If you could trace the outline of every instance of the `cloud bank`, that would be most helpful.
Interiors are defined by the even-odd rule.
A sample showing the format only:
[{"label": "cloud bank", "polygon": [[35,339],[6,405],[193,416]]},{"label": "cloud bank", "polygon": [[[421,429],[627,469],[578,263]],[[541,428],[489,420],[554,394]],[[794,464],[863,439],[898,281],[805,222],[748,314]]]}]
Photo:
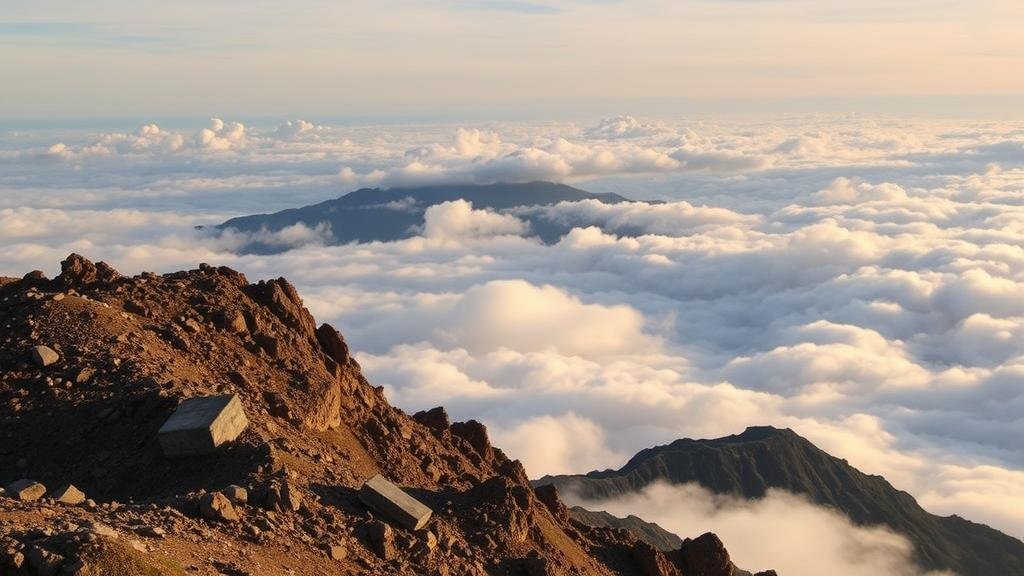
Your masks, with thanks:
[{"label": "cloud bank", "polygon": [[948,573],[922,570],[913,560],[913,547],[907,539],[884,528],[855,526],[843,515],[813,504],[801,496],[778,490],[769,491],[764,498],[749,501],[726,495],[716,495],[694,484],[675,486],[655,483],[636,495],[611,501],[585,501],[568,496],[572,503],[622,516],[635,514],[678,534],[695,536],[711,530],[726,542],[733,562],[746,569],[770,566],[781,574],[797,576],[877,576],[953,576]]},{"label": "cloud bank", "polygon": [[[0,274],[19,274],[43,266],[50,274],[71,250],[110,262],[125,272],[168,271],[205,262],[236,267],[252,278],[286,276],[297,285],[315,315],[342,328],[369,377],[408,412],[445,404],[455,418],[479,418],[533,476],[619,466],[637,450],[681,437],[717,437],[762,424],[789,427],[868,473],[882,474],[935,513],[956,513],[1024,537],[1024,454],[1017,439],[1024,436],[1024,307],[1020,303],[1024,261],[1024,127],[1012,123],[810,118],[738,124],[616,118],[580,127],[569,123],[473,126],[337,127],[299,120],[268,126],[216,122],[181,131],[147,126],[138,131],[5,133],[0,145]],[[234,216],[318,202],[362,185],[559,177],[592,191],[661,200],[661,204],[581,202],[495,214],[460,201],[431,208],[421,234],[400,242],[330,247],[330,229],[298,227],[260,239],[295,248],[286,254],[238,256],[231,251],[246,238],[214,237],[192,229]],[[533,239],[523,219],[528,216],[569,224],[573,230],[551,246]],[[714,168],[700,168],[704,154],[718,158]]]}]

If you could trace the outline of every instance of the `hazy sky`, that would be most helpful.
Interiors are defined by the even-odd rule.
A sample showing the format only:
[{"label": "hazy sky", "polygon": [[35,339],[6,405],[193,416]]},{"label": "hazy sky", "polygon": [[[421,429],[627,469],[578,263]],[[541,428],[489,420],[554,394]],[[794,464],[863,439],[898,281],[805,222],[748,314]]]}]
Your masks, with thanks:
[{"label": "hazy sky", "polygon": [[1018,0],[511,0],[424,1],[220,0],[157,2],[134,0],[3,0],[0,15],[0,117],[7,119],[67,117],[191,117],[218,114],[235,116],[404,117],[548,117],[573,113],[594,114],[776,109],[861,108],[962,113],[1022,111],[1024,47],[1020,32],[1024,18],[1024,4]]}]

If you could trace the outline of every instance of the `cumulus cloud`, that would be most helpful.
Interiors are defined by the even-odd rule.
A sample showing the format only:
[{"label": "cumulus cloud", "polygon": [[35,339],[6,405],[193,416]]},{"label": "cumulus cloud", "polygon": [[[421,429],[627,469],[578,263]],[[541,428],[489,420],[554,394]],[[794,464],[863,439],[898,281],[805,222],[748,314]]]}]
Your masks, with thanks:
[{"label": "cumulus cloud", "polygon": [[747,215],[725,209],[706,206],[694,206],[685,201],[658,203],[627,202],[615,204],[607,204],[594,199],[577,202],[563,202],[553,206],[522,207],[512,210],[513,214],[534,216],[566,226],[584,228],[590,226],[596,226],[605,231],[629,235],[649,234],[667,236],[691,235],[697,232],[708,232],[730,226],[751,227],[759,224],[761,220],[758,215]]},{"label": "cumulus cloud", "polygon": [[823,574],[838,576],[953,576],[949,574],[923,570],[913,562],[913,547],[907,539],[885,528],[855,526],[844,516],[832,510],[817,506],[800,496],[779,490],[770,490],[764,498],[749,501],[732,496],[714,494],[694,484],[673,486],[656,482],[637,494],[613,500],[592,501],[582,500],[569,493],[566,498],[572,503],[622,516],[634,514],[685,537],[712,531],[725,541],[734,563],[745,569],[773,568],[781,574],[797,576],[816,576]]},{"label": "cumulus cloud", "polygon": [[245,144],[245,126],[238,122],[225,122],[218,118],[212,118],[208,128],[201,129],[194,137],[195,146],[201,149],[216,151],[227,151]]},{"label": "cumulus cloud", "polygon": [[766,156],[746,151],[721,148],[708,141],[682,141],[669,139],[657,142],[634,142],[628,136],[645,134],[649,131],[628,118],[603,123],[593,131],[585,131],[585,139],[575,139],[568,135],[537,139],[524,143],[504,142],[497,133],[475,129],[458,129],[452,145],[435,144],[407,150],[401,162],[388,168],[359,175],[353,172],[344,172],[369,182],[381,182],[388,185],[404,185],[454,182],[467,183],[520,182],[539,180],[559,181],[619,174],[649,174],[698,171],[735,172],[763,169],[771,165],[771,159]]},{"label": "cumulus cloud", "polygon": [[616,117],[601,119],[598,124],[587,129],[583,132],[588,138],[600,139],[635,138],[671,134],[671,130],[660,123],[646,123],[630,115],[623,115]]},{"label": "cumulus cloud", "polygon": [[291,141],[305,139],[317,136],[326,130],[325,128],[304,120],[300,119],[295,121],[289,120],[284,122],[277,127],[271,136],[280,140]]},{"label": "cumulus cloud", "polygon": [[492,433],[492,442],[514,454],[529,454],[523,463],[532,470],[548,470],[555,474],[574,470],[603,468],[607,462],[621,460],[624,455],[611,451],[607,446],[603,429],[597,424],[572,412],[561,414],[537,416],[510,428],[500,428]]},{"label": "cumulus cloud", "polygon": [[[528,232],[528,225],[514,216],[499,214],[485,210],[474,210],[471,202],[463,200],[456,200],[428,207],[424,215],[423,235],[427,238],[441,240],[454,240],[494,236],[515,235],[522,235]],[[404,205],[398,204],[394,207],[401,210]]]}]

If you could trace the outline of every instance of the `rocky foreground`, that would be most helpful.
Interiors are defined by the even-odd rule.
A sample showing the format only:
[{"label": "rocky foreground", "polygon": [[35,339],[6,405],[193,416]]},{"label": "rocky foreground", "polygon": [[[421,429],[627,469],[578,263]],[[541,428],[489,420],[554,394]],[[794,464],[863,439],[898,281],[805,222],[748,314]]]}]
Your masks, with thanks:
[{"label": "rocky foreground", "polygon": [[[52,281],[36,271],[20,279],[0,278],[0,486],[0,575],[367,574],[736,576],[741,573],[713,533],[685,540],[677,550],[662,552],[622,530],[590,527],[571,519],[553,487],[532,488],[523,467],[489,443],[485,427],[476,421],[452,423],[440,408],[410,416],[388,404],[381,390],[367,383],[341,335],[329,325],[317,326],[293,287],[284,278],[252,284],[234,270],[205,266],[186,272],[125,278],[109,267],[72,254]],[[235,395],[246,417],[238,435],[207,453],[168,456],[157,434],[182,401],[198,397]],[[367,480],[379,475],[401,487],[406,495],[429,508],[430,517],[421,528],[409,527],[359,494]]]}]

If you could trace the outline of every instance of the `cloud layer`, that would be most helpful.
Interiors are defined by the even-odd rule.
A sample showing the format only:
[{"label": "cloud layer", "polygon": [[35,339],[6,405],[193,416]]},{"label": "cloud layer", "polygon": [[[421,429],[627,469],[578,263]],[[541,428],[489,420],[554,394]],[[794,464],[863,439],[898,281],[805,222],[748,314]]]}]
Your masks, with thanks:
[{"label": "cloud layer", "polygon": [[[481,418],[508,452],[524,460],[531,475],[620,466],[634,451],[678,438],[723,436],[760,423],[790,427],[866,472],[884,475],[935,513],[957,513],[1024,537],[1024,419],[1024,308],[1019,299],[1024,276],[1024,127],[1007,123],[808,118],[746,124],[679,123],[623,117],[581,126],[565,124],[347,128],[296,121],[264,127],[217,121],[185,131],[145,126],[138,131],[7,133],[0,140],[0,274],[18,274],[44,266],[50,273],[71,250],[109,261],[126,272],[193,267],[201,261],[238,267],[252,278],[286,276],[295,281],[317,318],[341,326],[368,375],[408,411],[445,404],[456,418]],[[591,191],[662,200],[661,204],[581,202],[495,214],[458,202],[432,207],[420,235],[398,243],[329,247],[330,229],[299,227],[259,239],[296,249],[274,257],[231,253],[246,238],[216,237],[191,229],[235,216],[321,201],[361,185],[536,178],[564,178]],[[552,246],[531,239],[525,216],[571,225],[573,230]]]},{"label": "cloud layer", "polygon": [[726,543],[734,564],[749,570],[771,567],[779,573],[795,576],[817,576],[823,574],[834,576],[953,576],[949,574],[922,570],[913,560],[913,547],[907,539],[883,528],[855,526],[843,515],[811,503],[804,498],[784,491],[771,490],[764,498],[750,501],[714,494],[696,485],[671,486],[655,483],[634,496],[611,501],[585,501],[569,496],[570,501],[597,510],[605,510],[620,516],[635,514],[678,534],[695,536],[713,530]]}]

